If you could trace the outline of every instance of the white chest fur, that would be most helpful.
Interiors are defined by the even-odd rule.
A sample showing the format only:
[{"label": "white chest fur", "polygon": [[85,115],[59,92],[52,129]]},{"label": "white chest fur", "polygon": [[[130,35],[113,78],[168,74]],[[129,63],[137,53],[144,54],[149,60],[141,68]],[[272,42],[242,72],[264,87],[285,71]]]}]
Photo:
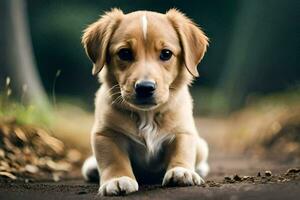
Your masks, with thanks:
[{"label": "white chest fur", "polygon": [[139,136],[143,141],[147,149],[147,154],[149,158],[156,155],[159,151],[164,141],[165,141],[172,138],[172,134],[161,133],[157,123],[155,120],[155,113],[154,113],[150,111],[146,111],[148,112],[140,112],[139,115],[140,121],[139,119],[138,126]]}]

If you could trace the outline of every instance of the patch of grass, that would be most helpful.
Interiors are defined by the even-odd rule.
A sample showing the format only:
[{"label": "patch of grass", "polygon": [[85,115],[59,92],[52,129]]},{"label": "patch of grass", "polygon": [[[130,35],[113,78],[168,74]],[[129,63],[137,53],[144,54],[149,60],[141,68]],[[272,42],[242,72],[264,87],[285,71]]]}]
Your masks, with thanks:
[{"label": "patch of grass", "polygon": [[[32,103],[25,103],[25,95],[27,90],[27,86],[25,85],[22,86],[22,94],[18,97],[12,97],[11,79],[10,77],[6,77],[5,83],[3,88],[0,88],[0,95],[0,120],[3,121],[13,122],[21,125],[25,125],[48,126],[54,117],[53,116],[53,112],[51,107],[46,99],[38,102]],[[20,98],[17,102],[16,98]]]},{"label": "patch of grass", "polygon": [[195,87],[196,88],[191,88],[191,93],[193,97],[194,101],[194,111],[195,115],[221,115],[225,113],[228,106],[228,100],[224,94],[224,92],[220,90],[207,88],[203,88]]},{"label": "patch of grass", "polygon": [[300,87],[299,86],[292,88],[285,91],[276,93],[268,94],[249,94],[245,99],[244,105],[243,105],[236,110],[229,110],[230,103],[230,99],[226,95],[224,91],[216,89],[202,88],[191,88],[191,92],[194,100],[194,111],[195,115],[201,115],[225,116],[235,111],[242,110],[240,109],[246,108],[253,107],[258,110],[268,108],[274,106],[282,106],[286,105],[288,106],[297,104],[298,105],[300,101]]},{"label": "patch of grass", "polygon": [[25,105],[14,100],[10,98],[6,95],[2,94],[1,96],[0,94],[0,119],[7,120],[12,120],[16,122],[18,124],[25,124],[40,125],[45,126],[49,125],[53,118],[53,115],[51,109],[45,107],[41,108],[40,106],[32,105]]},{"label": "patch of grass", "polygon": [[274,106],[280,106],[285,105],[289,106],[294,105],[299,105],[300,99],[300,87],[296,88],[294,88],[283,92],[271,94],[261,97],[256,97],[248,99],[247,106],[255,106],[259,109],[261,109],[261,108],[269,105]]}]

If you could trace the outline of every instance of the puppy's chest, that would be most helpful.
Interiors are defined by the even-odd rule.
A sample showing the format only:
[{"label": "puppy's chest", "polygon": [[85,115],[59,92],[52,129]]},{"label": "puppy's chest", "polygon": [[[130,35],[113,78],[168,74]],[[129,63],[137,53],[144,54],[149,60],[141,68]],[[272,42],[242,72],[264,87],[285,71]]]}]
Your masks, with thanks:
[{"label": "puppy's chest", "polygon": [[146,154],[144,155],[139,155],[147,159],[151,159],[151,157],[155,157],[161,150],[162,146],[165,141],[173,139],[173,135],[162,129],[160,121],[160,116],[152,112],[147,111],[149,112],[142,112],[138,113],[139,117],[139,119],[137,122],[137,130],[139,139],[143,144],[144,148],[145,147],[144,151],[140,151],[139,154]]}]

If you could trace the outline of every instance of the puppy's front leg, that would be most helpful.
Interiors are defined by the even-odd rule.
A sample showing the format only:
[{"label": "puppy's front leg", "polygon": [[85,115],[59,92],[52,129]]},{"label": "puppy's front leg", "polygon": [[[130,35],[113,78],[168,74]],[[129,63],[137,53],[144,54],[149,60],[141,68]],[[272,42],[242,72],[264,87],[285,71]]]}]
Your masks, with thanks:
[{"label": "puppy's front leg", "polygon": [[138,190],[138,184],[133,174],[128,154],[124,146],[122,141],[122,137],[110,136],[112,135],[110,132],[109,136],[101,134],[95,134],[94,141],[94,151],[98,165],[98,168],[100,172],[100,183],[99,194],[103,196],[107,196],[127,194]]},{"label": "puppy's front leg", "polygon": [[165,186],[186,186],[199,185],[205,181],[195,172],[195,168],[197,145],[197,140],[198,140],[197,136],[190,134],[177,134],[171,144],[167,148],[167,171],[164,177],[162,185]]}]

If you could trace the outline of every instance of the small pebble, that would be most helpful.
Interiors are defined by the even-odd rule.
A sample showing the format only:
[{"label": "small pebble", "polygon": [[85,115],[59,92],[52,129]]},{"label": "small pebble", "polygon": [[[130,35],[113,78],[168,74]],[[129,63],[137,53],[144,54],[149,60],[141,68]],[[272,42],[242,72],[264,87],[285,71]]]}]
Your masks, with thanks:
[{"label": "small pebble", "polygon": [[265,171],[265,175],[269,177],[270,176],[272,176],[272,172],[270,171]]},{"label": "small pebble", "polygon": [[235,181],[241,181],[243,179],[241,177],[236,174],[233,178]]},{"label": "small pebble", "polygon": [[255,182],[253,181],[255,180],[253,176],[244,176],[243,175],[242,180],[247,181]]},{"label": "small pebble", "polygon": [[287,170],[286,175],[291,174],[295,174],[300,172],[300,168],[291,168]]},{"label": "small pebble", "polygon": [[257,177],[261,177],[261,173],[259,172],[258,171]]},{"label": "small pebble", "polygon": [[87,194],[87,192],[85,191],[81,191],[77,192],[78,195]]}]

